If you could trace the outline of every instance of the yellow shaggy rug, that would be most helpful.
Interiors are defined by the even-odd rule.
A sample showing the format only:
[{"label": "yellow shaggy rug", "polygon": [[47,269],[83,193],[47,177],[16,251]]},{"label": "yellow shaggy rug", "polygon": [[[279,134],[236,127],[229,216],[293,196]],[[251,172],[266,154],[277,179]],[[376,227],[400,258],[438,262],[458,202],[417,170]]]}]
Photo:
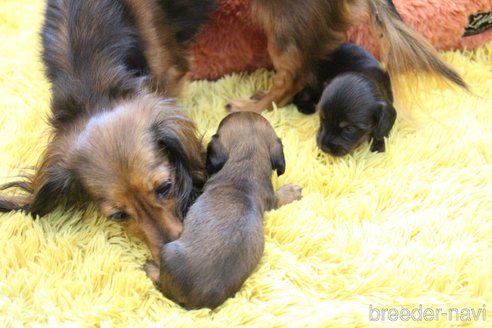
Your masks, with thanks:
[{"label": "yellow shaggy rug", "polygon": [[[430,82],[420,85],[412,95],[400,89],[400,102],[412,114],[413,120],[398,119],[388,141],[386,153],[371,153],[366,143],[352,155],[336,159],[320,152],[315,145],[314,135],[318,125],[318,117],[301,115],[292,105],[265,114],[283,140],[287,162],[286,174],[274,180],[275,186],[296,182],[303,187],[303,199],[265,215],[266,248],[261,263],[239,292],[216,310],[186,311],[162,296],[154,287],[141,268],[150,254],[141,242],[126,235],[119,226],[103,218],[93,208],[83,212],[56,212],[35,221],[21,213],[0,214],[0,326],[5,327],[290,327],[469,326],[492,327],[492,43],[472,52],[443,54],[463,75],[473,88],[473,94],[447,89],[438,89]],[[0,5],[0,183],[11,181],[16,176],[33,168],[48,139],[49,86],[43,75],[38,35],[45,2],[38,0],[1,0]],[[207,142],[225,113],[223,106],[227,100],[251,94],[253,90],[264,88],[271,82],[271,72],[259,71],[254,74],[230,76],[215,82],[195,82],[190,84],[184,105]]]}]

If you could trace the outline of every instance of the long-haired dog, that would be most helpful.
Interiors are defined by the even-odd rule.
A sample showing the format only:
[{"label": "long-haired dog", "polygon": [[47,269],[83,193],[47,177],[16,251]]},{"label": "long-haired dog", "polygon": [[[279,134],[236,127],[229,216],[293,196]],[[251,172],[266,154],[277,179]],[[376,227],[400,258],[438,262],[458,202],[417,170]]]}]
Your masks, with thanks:
[{"label": "long-haired dog", "polygon": [[255,113],[233,113],[224,118],[208,146],[207,163],[207,170],[211,176],[204,186],[203,193],[191,207],[184,221],[184,231],[179,239],[164,245],[161,250],[160,268],[151,262],[146,265],[147,274],[158,286],[166,297],[188,308],[215,307],[221,304],[239,290],[243,283],[256,267],[262,255],[264,246],[263,225],[263,212],[283,205],[301,198],[301,188],[295,185],[285,185],[275,193],[271,182],[272,170],[276,170],[278,175],[284,174],[285,164],[282,143],[267,120]]},{"label": "long-haired dog", "polygon": [[320,126],[317,136],[317,144],[323,151],[336,156],[341,156],[349,153],[366,139],[372,139],[371,150],[381,152],[385,151],[384,137],[388,136],[396,118],[396,111],[393,106],[393,99],[390,76],[380,66],[379,62],[366,50],[353,44],[346,43],[336,49],[324,60],[319,63],[316,70],[316,80],[294,96],[293,102],[301,112],[308,114],[313,113],[317,102],[320,112]]},{"label": "long-haired dog", "polygon": [[268,92],[258,93],[252,99],[231,101],[226,107],[232,111],[254,111],[271,110],[273,101],[279,106],[284,106],[312,79],[316,64],[340,45],[348,28],[360,17],[361,12],[367,9],[373,25],[380,38],[382,57],[393,80],[399,73],[423,71],[446,79],[459,86],[467,88],[466,84],[460,76],[440,58],[432,46],[421,36],[403,22],[391,0],[315,0],[301,1],[279,0],[251,0],[252,17],[266,33],[269,53],[276,72],[272,86]]},{"label": "long-haired dog", "polygon": [[[19,187],[25,191],[24,195],[0,196],[0,211],[22,210],[35,216],[47,214],[58,205],[77,206],[93,201],[105,216],[122,224],[128,231],[142,238],[149,247],[155,261],[159,261],[159,249],[161,244],[178,238],[182,230],[182,219],[194,197],[198,194],[205,180],[204,153],[193,124],[171,100],[167,100],[161,95],[172,96],[179,92],[179,79],[171,74],[177,67],[173,60],[181,55],[172,53],[181,49],[172,48],[172,38],[163,39],[157,52],[149,52],[148,36],[137,28],[145,15],[153,24],[159,21],[152,1],[143,2],[139,12],[133,0],[99,0],[89,1],[67,0],[48,0],[42,33],[43,58],[52,87],[51,114],[52,137],[34,175],[26,181],[12,182],[2,188]],[[162,73],[155,84],[149,77],[153,67],[147,63],[166,57],[157,69]],[[165,31],[165,25],[163,34],[173,35],[174,31]],[[167,68],[172,78],[167,79]],[[161,92],[154,92],[156,85]],[[165,44],[169,39],[171,46]]]}]

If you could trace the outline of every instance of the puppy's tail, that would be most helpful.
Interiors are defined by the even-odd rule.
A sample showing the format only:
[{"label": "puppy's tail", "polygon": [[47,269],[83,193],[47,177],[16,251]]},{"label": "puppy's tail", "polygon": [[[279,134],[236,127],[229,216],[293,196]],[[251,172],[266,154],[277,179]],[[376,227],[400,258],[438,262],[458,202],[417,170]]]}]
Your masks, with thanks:
[{"label": "puppy's tail", "polygon": [[421,36],[402,20],[391,0],[367,0],[370,16],[374,26],[381,31],[388,44],[381,44],[382,53],[382,57],[386,63],[386,67],[392,78],[401,73],[412,71],[423,71],[442,78],[446,79],[456,85],[468,90],[468,86],[458,73],[441,59],[435,49]]}]

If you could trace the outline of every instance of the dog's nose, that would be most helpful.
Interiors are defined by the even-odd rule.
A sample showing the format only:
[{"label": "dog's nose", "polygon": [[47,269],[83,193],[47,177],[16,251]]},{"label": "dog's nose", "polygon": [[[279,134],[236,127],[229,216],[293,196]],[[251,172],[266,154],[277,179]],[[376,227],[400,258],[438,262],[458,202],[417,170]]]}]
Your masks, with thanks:
[{"label": "dog's nose", "polygon": [[327,153],[331,153],[332,151],[331,147],[328,145],[324,144],[320,144],[320,147],[323,152]]},{"label": "dog's nose", "polygon": [[338,145],[334,144],[330,142],[324,142],[319,145],[322,151],[327,153],[333,156],[343,156],[347,154],[348,152],[342,147]]},{"label": "dog's nose", "polygon": [[332,143],[321,136],[319,136],[317,141],[318,145],[323,152],[330,153],[333,151],[333,145]]}]

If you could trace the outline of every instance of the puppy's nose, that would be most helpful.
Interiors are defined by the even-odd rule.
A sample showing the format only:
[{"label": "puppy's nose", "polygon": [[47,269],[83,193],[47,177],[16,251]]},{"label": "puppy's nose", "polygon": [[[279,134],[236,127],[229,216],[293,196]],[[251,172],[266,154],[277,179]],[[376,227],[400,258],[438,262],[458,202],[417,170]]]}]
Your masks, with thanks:
[{"label": "puppy's nose", "polygon": [[329,142],[324,142],[320,144],[320,147],[322,151],[327,153],[333,156],[343,156],[347,154],[348,152],[342,147],[333,143]]},{"label": "puppy's nose", "polygon": [[323,152],[330,153],[333,151],[333,146],[330,142],[326,142],[326,141],[321,139],[320,141],[319,139],[318,145]]}]

